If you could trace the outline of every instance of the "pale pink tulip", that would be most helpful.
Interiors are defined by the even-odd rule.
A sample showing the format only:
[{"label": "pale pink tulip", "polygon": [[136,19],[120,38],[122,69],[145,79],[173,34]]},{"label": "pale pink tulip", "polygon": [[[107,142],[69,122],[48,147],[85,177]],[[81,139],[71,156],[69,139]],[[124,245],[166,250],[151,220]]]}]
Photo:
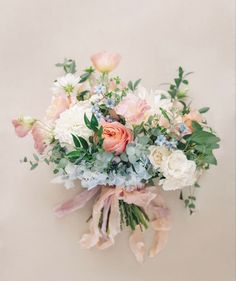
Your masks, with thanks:
[{"label": "pale pink tulip", "polygon": [[97,53],[91,56],[91,60],[93,64],[94,67],[100,72],[104,73],[108,73],[115,69],[119,63],[121,58],[119,54],[115,53],[102,52],[98,53]]},{"label": "pale pink tulip", "polygon": [[124,97],[122,101],[116,106],[115,110],[117,114],[124,116],[127,122],[131,124],[139,124],[143,121],[145,117],[145,113],[151,108],[147,103],[146,100],[140,98],[136,95],[132,93],[130,93],[125,97]]},{"label": "pale pink tulip", "polygon": [[102,135],[104,140],[103,143],[103,147],[105,151],[110,152],[115,152],[117,156],[118,155],[125,151],[127,144],[131,142],[133,139],[133,137],[130,130],[125,127],[125,126],[118,122],[114,122],[110,123],[103,121],[102,123],[103,131],[103,135]]},{"label": "pale pink tulip", "polygon": [[32,134],[34,141],[35,144],[34,145],[35,149],[41,154],[43,153],[45,149],[49,144],[52,141],[53,137],[51,129],[46,125],[39,121],[37,121],[34,125],[32,129]]},{"label": "pale pink tulip", "polygon": [[15,129],[15,131],[18,137],[24,137],[29,133],[33,126],[36,121],[36,119],[29,117],[20,117],[20,118],[12,120],[12,123]]},{"label": "pale pink tulip", "polygon": [[66,110],[70,107],[70,98],[64,95],[61,95],[57,96],[53,96],[51,102],[51,103],[47,110],[47,118],[50,120],[54,121],[59,118],[60,114]]}]

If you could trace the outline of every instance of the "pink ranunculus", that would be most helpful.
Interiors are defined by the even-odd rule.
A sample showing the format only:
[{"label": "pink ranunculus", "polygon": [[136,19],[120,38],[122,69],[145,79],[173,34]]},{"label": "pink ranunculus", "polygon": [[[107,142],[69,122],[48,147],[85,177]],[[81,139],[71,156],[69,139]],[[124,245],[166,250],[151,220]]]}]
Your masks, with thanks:
[{"label": "pink ranunculus", "polygon": [[192,121],[195,121],[199,123],[203,122],[203,118],[201,114],[196,110],[192,110],[191,112],[190,110],[190,113],[184,115],[183,117],[183,121],[192,132]]},{"label": "pink ranunculus", "polygon": [[104,140],[103,143],[103,147],[105,151],[110,152],[115,152],[117,156],[118,155],[125,151],[127,144],[131,142],[133,138],[131,131],[125,127],[125,126],[118,122],[114,122],[110,123],[103,121],[102,123],[103,131],[103,135],[102,135]]},{"label": "pink ranunculus", "polygon": [[65,95],[61,95],[57,96],[53,96],[51,102],[51,103],[47,110],[47,118],[50,120],[54,121],[59,118],[60,114],[66,110],[70,107],[70,102],[71,104],[70,98]]},{"label": "pink ranunculus", "polygon": [[20,117],[20,118],[12,120],[12,123],[15,129],[15,131],[18,137],[24,137],[29,133],[33,126],[36,121],[37,120],[31,117]]},{"label": "pink ranunculus", "polygon": [[106,73],[110,72],[114,69],[116,68],[119,63],[121,58],[119,54],[115,53],[103,52],[99,52],[101,53],[97,53],[91,56],[91,60],[94,66],[99,72]]},{"label": "pink ranunculus", "polygon": [[51,129],[45,124],[39,121],[38,120],[34,125],[32,129],[32,134],[34,141],[34,146],[37,151],[41,154],[43,153],[45,149],[49,144],[52,141],[53,137]]},{"label": "pink ranunculus", "polygon": [[148,104],[145,100],[140,98],[136,95],[132,93],[130,93],[125,97],[124,97],[122,101],[116,106],[115,110],[117,114],[124,116],[127,122],[131,124],[139,124],[144,120],[145,114],[151,107]]}]

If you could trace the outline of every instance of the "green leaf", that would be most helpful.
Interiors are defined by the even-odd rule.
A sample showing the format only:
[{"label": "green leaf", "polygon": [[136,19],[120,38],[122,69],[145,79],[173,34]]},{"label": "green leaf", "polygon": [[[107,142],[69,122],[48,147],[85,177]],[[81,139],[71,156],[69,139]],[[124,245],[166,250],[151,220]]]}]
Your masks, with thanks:
[{"label": "green leaf", "polygon": [[77,147],[81,147],[80,142],[77,136],[76,136],[72,134],[72,135],[73,140],[75,147],[79,148]]},{"label": "green leaf", "polygon": [[216,165],[217,165],[217,160],[213,154],[209,154],[211,155],[207,155],[204,159],[205,162],[209,164]]},{"label": "green leaf", "polygon": [[134,89],[132,81],[129,81],[128,84],[128,88],[132,91],[134,91]]},{"label": "green leaf", "polygon": [[33,156],[36,161],[39,161],[39,158],[34,152]]},{"label": "green leaf", "polygon": [[191,203],[187,206],[191,209],[195,209],[195,204],[193,203]]},{"label": "green leaf", "polygon": [[81,144],[84,149],[88,149],[89,146],[86,140],[82,137],[78,136],[79,140]]},{"label": "green leaf", "polygon": [[182,67],[180,66],[178,70],[179,72],[179,76],[182,76],[183,72],[184,72]]},{"label": "green leaf", "polygon": [[207,112],[207,110],[208,112],[210,108],[208,107],[204,107],[198,110],[200,114],[201,113],[202,114]]},{"label": "green leaf", "polygon": [[189,84],[188,80],[184,80],[181,82],[187,85]]},{"label": "green leaf", "polygon": [[80,76],[80,80],[79,83],[83,83],[84,82],[89,78],[90,74],[89,73],[85,73]]},{"label": "green leaf", "polygon": [[192,127],[194,131],[201,131],[202,129],[201,125],[197,122],[196,121],[192,121]]},{"label": "green leaf", "polygon": [[103,127],[102,126],[98,129],[97,134],[100,139],[102,138],[103,131]]},{"label": "green leaf", "polygon": [[74,74],[76,71],[76,64],[74,60],[65,58],[63,63],[58,63],[54,66],[58,67],[62,67],[64,69],[65,73],[70,73]]},{"label": "green leaf", "polygon": [[81,151],[79,150],[75,150],[77,151],[72,151],[67,154],[67,157],[71,159],[77,158],[81,155]]},{"label": "green leaf", "polygon": [[38,165],[38,163],[33,163],[35,164],[31,164],[31,166],[30,170],[34,170]]},{"label": "green leaf", "polygon": [[86,94],[90,92],[88,90],[84,90],[86,91],[83,91],[79,93],[78,93],[77,97],[76,97],[78,101],[84,101],[85,99]]},{"label": "green leaf", "polygon": [[137,79],[139,80],[135,81],[134,86],[134,90],[135,90],[141,81],[141,79]]},{"label": "green leaf", "polygon": [[91,124],[91,123],[88,118],[85,112],[84,117],[84,121],[86,126],[90,129],[92,129]]},{"label": "green leaf", "polygon": [[165,110],[162,108],[160,108],[160,112],[161,111],[163,116],[170,122],[170,119],[166,111],[167,110]]},{"label": "green leaf", "polygon": [[179,87],[181,83],[181,79],[178,78],[174,79],[177,89]]},{"label": "green leaf", "polygon": [[91,123],[91,128],[95,129],[99,124],[97,119],[94,114],[92,114]]},{"label": "green leaf", "polygon": [[209,132],[201,131],[196,131],[196,132],[192,134],[189,138],[190,140],[200,144],[214,144],[220,141],[220,138],[219,138],[213,134]]}]

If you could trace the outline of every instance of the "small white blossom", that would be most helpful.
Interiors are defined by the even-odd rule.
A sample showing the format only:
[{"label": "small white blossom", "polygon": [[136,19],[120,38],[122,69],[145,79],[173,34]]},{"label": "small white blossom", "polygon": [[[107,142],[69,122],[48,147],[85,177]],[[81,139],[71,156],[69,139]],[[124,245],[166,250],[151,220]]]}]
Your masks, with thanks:
[{"label": "small white blossom", "polygon": [[80,78],[70,73],[69,73],[64,76],[59,78],[58,77],[55,83],[54,81],[54,86],[52,89],[55,93],[66,92],[64,93],[70,94],[74,93],[78,88],[79,84],[78,85]]}]

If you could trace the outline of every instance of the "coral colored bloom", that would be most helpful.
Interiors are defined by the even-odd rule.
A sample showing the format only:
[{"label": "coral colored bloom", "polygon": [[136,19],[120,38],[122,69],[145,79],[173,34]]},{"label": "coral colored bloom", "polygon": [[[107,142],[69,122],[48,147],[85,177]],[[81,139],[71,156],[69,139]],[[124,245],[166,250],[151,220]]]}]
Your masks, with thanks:
[{"label": "coral colored bloom", "polygon": [[104,121],[102,122],[103,132],[103,140],[104,138],[103,146],[104,150],[108,152],[115,152],[117,156],[118,155],[125,151],[127,144],[131,142],[133,139],[133,137],[129,129],[128,130],[125,126],[118,122],[114,122],[110,123]]},{"label": "coral colored bloom", "polygon": [[201,123],[203,121],[203,117],[202,116],[198,111],[195,110],[183,116],[183,121],[192,132],[192,121],[197,121],[195,122]]},{"label": "coral colored bloom", "polygon": [[51,129],[44,124],[38,121],[34,124],[34,125],[32,129],[32,134],[34,141],[35,144],[34,145],[35,149],[41,154],[43,153],[45,149],[49,144],[52,141],[53,137]]},{"label": "coral colored bloom", "polygon": [[145,114],[150,108],[146,101],[140,98],[137,95],[130,93],[125,97],[124,97],[122,101],[116,106],[115,110],[117,114],[124,116],[127,122],[131,124],[138,124],[142,122],[144,120]]},{"label": "coral colored bloom", "polygon": [[20,118],[12,120],[12,123],[15,129],[15,131],[18,137],[24,137],[29,133],[33,126],[33,125],[36,121],[37,120],[31,117],[20,117]]},{"label": "coral colored bloom", "polygon": [[53,96],[51,102],[51,103],[47,110],[47,115],[48,119],[54,121],[59,118],[60,114],[66,110],[70,107],[70,101],[69,97],[61,95],[57,96]]},{"label": "coral colored bloom", "polygon": [[91,60],[94,66],[99,72],[106,73],[110,72],[114,69],[116,68],[119,63],[121,58],[119,54],[115,53],[102,52],[98,53],[97,53],[91,56]]}]

